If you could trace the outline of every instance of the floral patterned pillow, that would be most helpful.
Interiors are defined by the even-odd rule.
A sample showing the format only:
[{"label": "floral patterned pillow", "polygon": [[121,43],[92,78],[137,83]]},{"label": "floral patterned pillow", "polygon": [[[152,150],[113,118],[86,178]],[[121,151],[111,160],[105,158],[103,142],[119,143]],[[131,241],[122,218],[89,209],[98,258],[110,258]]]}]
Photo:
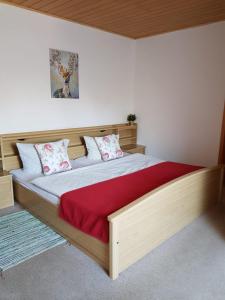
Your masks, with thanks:
[{"label": "floral patterned pillow", "polygon": [[44,175],[49,175],[60,172],[67,171],[72,169],[68,155],[67,150],[68,145],[70,141],[66,139],[55,142],[52,142],[40,144],[36,144],[34,145],[37,151],[40,158]]},{"label": "floral patterned pillow", "polygon": [[119,142],[119,135],[111,134],[113,135],[109,135],[102,137],[95,137],[95,140],[97,144],[101,154],[103,160],[106,161],[118,158],[123,157],[123,152],[120,147]]}]

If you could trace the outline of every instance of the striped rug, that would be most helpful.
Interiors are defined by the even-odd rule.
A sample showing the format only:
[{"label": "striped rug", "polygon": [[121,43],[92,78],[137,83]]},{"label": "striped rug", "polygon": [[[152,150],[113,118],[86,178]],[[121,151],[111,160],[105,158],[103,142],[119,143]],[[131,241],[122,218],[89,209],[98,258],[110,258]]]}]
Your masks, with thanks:
[{"label": "striped rug", "polygon": [[43,252],[56,246],[66,243],[66,240],[56,233],[46,225],[31,215],[31,214],[24,210],[18,212],[10,214],[0,217],[0,271],[2,272]]}]

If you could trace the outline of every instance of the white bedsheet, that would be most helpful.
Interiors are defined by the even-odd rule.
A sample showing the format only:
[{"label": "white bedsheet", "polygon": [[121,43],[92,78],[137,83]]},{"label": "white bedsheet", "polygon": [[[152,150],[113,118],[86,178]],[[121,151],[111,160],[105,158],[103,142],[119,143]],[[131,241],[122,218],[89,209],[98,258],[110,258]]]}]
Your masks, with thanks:
[{"label": "white bedsheet", "polygon": [[60,198],[40,188],[39,188],[31,183],[20,179],[17,177],[13,176],[13,180],[21,185],[27,189],[37,194],[43,198],[47,201],[54,205],[58,206],[59,204]]},{"label": "white bedsheet", "polygon": [[163,161],[151,156],[147,156],[142,154],[133,154],[114,160],[102,163],[80,168],[69,171],[48,176],[41,176],[30,181],[32,184],[41,189],[58,197],[67,192],[76,189],[103,181],[120,176],[131,173],[157,164]]},{"label": "white bedsheet", "polygon": [[[31,183],[32,180],[38,177],[45,176],[42,174],[38,175],[34,175],[25,171],[22,169],[16,169],[9,172],[13,175],[13,180],[17,182],[24,187],[29,190],[36,193],[49,202],[55,205],[58,205],[60,200],[58,196],[52,194],[36,186]],[[86,167],[87,166],[96,164],[103,163],[103,161],[94,161],[89,159],[85,156],[70,161],[73,169],[78,168]]]}]

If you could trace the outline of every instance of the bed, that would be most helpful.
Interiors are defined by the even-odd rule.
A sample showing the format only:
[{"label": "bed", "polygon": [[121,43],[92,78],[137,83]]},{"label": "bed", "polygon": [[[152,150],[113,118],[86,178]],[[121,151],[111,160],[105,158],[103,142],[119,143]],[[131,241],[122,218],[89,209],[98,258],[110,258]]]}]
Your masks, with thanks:
[{"label": "bed", "polygon": [[[15,173],[14,190],[16,200],[33,214],[49,225],[101,265],[108,271],[111,278],[116,279],[121,272],[144,256],[157,246],[177,232],[219,201],[222,193],[223,169],[220,165],[213,167],[200,169],[173,180],[147,193],[107,216],[109,227],[109,242],[105,243],[94,237],[75,228],[58,216],[58,210],[57,195],[52,195],[52,199],[46,200],[46,190],[41,192],[37,186],[27,186]],[[85,155],[85,149],[82,138],[84,135],[95,136],[102,136],[107,134],[120,133],[120,143],[125,149],[128,145],[136,143],[137,135],[137,125],[116,124],[114,125],[36,132],[20,133],[1,135],[1,159],[3,170],[10,171],[20,168],[21,164],[16,147],[16,142],[37,143],[67,138],[71,141],[68,150],[71,160]]]}]

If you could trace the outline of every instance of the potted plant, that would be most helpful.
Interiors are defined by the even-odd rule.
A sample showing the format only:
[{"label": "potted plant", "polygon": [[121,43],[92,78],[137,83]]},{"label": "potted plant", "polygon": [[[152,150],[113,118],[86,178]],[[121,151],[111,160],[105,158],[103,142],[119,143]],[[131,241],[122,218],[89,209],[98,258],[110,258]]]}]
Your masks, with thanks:
[{"label": "potted plant", "polygon": [[129,125],[133,125],[136,119],[136,115],[134,114],[130,114],[127,116],[127,120],[129,123]]}]

